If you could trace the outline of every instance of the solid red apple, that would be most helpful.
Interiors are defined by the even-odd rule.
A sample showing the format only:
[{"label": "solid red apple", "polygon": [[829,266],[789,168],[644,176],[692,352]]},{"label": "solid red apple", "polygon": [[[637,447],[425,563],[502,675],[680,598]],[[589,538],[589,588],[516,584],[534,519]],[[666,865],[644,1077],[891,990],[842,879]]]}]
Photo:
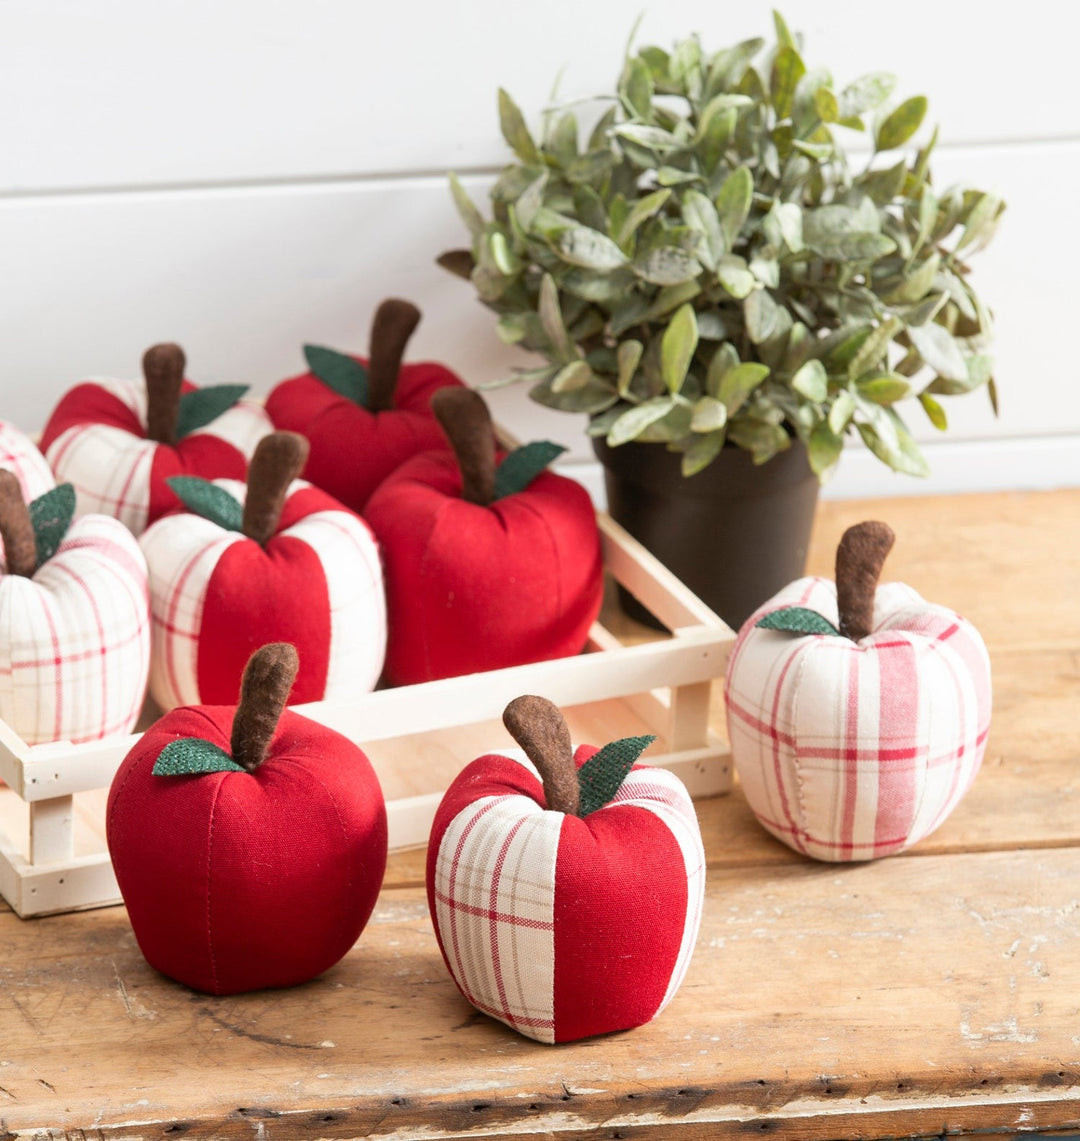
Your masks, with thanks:
[{"label": "solid red apple", "polygon": [[387,590],[389,633],[385,676],[390,683],[401,685],[572,655],[582,651],[602,601],[603,567],[595,511],[585,489],[570,479],[541,470],[562,448],[546,443],[531,444],[507,456],[497,468],[494,430],[483,397],[469,389],[443,389],[432,401],[456,452],[430,453],[407,462],[386,480],[371,499],[364,515],[382,546]]},{"label": "solid red apple", "polygon": [[575,750],[560,712],[542,697],[526,696],[509,703],[503,721],[525,752],[485,755],[469,764],[447,790],[433,823],[427,858],[427,888],[431,916],[445,962],[463,996],[478,1009],[531,1038],[550,1044],[630,1028],[653,1019],[674,996],[692,957],[702,910],[705,872],[704,854],[694,807],[682,783],[671,772],[633,763],[652,737],[627,738],[598,749],[584,745]]},{"label": "solid red apple", "polygon": [[926,837],[944,822],[975,779],[985,751],[991,712],[990,661],[976,627],[949,608],[924,601],[915,590],[901,583],[876,584],[894,535],[884,523],[863,523],[847,530],[837,551],[835,583],[819,577],[805,577],[784,588],[744,623],[729,660],[726,681],[727,719],[733,757],[747,801],[764,828],[795,850],[828,862],[865,860],[897,853]]},{"label": "solid red apple", "polygon": [[165,715],[138,740],[113,779],[107,806],[107,840],[115,872],[139,946],[148,962],[162,973],[197,990],[219,995],[301,983],[326,971],[351,949],[371,915],[380,888],[388,852],[385,805],[377,777],[363,752],[347,738],[289,710],[282,711],[296,666],[296,652],[288,645],[270,645],[257,652],[246,670],[240,705],[184,707]]},{"label": "solid red apple", "polygon": [[197,388],[183,379],[186,358],[177,344],[153,345],[143,357],[144,381],[93,379],[77,385],[62,398],[44,428],[41,447],[58,480],[71,482],[76,490],[78,515],[92,512],[115,516],[137,535],[167,511],[178,507],[178,500],[166,483],[177,475],[242,478],[256,442],[273,429],[268,416],[258,403],[243,398],[244,384]]},{"label": "solid red apple", "polygon": [[304,347],[310,371],[282,382],[270,392],[265,406],[277,428],[299,432],[308,438],[312,447],[303,476],[354,510],[362,511],[374,490],[392,471],[417,453],[447,446],[429,407],[432,395],[443,386],[461,387],[461,380],[444,365],[434,362],[402,363],[405,347],[420,318],[420,311],[408,301],[388,298],[377,309],[370,334],[370,358],[351,357],[316,345]]},{"label": "solid red apple", "polygon": [[231,480],[174,479],[170,481],[189,509],[160,518],[139,539],[149,567],[154,638],[149,691],[161,708],[200,703],[235,703],[244,666],[253,649],[269,641],[288,641],[297,647],[301,665],[291,699],[295,702],[348,699],[373,689],[381,673],[386,643],[386,609],[378,547],[366,523],[325,493],[294,478],[303,465],[308,443],[295,433],[276,432],[259,441],[245,485]]}]

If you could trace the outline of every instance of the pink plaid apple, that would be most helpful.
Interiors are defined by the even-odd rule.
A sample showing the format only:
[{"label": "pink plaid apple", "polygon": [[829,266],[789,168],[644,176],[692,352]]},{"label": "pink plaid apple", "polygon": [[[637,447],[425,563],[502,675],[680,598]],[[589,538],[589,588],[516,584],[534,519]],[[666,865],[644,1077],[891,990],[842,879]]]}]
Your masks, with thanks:
[{"label": "pink plaid apple", "polygon": [[24,499],[28,501],[34,500],[55,486],[53,475],[44,457],[30,438],[18,428],[8,422],[0,421],[0,468],[11,471],[18,479]]},{"label": "pink plaid apple", "polygon": [[[952,610],[926,602],[906,584],[887,583],[872,591],[865,630],[846,631],[836,583],[810,576],[790,584],[754,613],[741,628],[729,662],[725,687],[728,728],[734,762],[748,802],[761,824],[778,839],[808,856],[827,861],[858,861],[894,854],[925,838],[947,818],[974,780],[985,751],[991,712],[990,664],[986,648],[976,629]],[[838,554],[838,581],[844,571]]]},{"label": "pink plaid apple", "polygon": [[[484,756],[469,764],[449,788],[435,818],[428,850],[427,885],[431,915],[443,957],[460,991],[472,1005],[528,1037],[550,1044],[637,1026],[657,1016],[674,995],[689,965],[701,917],[705,869],[701,839],[693,804],[679,779],[666,770],[631,764],[651,738],[630,738],[599,750],[586,745],[572,751],[567,732],[563,749],[571,781],[582,780],[582,808],[567,808],[552,790],[549,768],[520,735],[532,760],[517,750]],[[614,749],[620,756],[616,792],[608,789],[586,806],[591,764],[610,764]],[[519,698],[516,702],[543,702],[541,698]]]}]

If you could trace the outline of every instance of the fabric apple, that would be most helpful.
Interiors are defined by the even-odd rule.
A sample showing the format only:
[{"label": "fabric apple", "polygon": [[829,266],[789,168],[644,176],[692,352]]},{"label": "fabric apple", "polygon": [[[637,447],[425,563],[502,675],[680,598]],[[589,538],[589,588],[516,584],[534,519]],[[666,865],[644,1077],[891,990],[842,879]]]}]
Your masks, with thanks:
[{"label": "fabric apple", "polygon": [[176,344],[158,344],[149,349],[143,357],[144,382],[100,378],[80,383],[63,397],[47,423],[40,444],[58,480],[70,481],[76,488],[78,514],[97,512],[117,517],[136,535],[178,503],[166,480],[177,475],[242,478],[256,442],[273,429],[268,416],[257,402],[242,399],[246,385],[223,385],[197,389],[183,378],[186,357]]},{"label": "fabric apple", "polygon": [[432,403],[455,452],[429,453],[407,462],[385,481],[369,502],[365,515],[383,549],[390,631],[385,673],[389,683],[401,685],[572,655],[582,651],[602,600],[603,570],[596,516],[587,492],[577,482],[542,470],[562,448],[542,441],[510,453],[496,468],[496,445],[490,415],[481,396],[472,390],[447,388],[438,393]]},{"label": "fabric apple", "polygon": [[743,624],[730,657],[726,678],[727,720],[733,757],[749,805],[765,829],[797,851],[828,862],[865,860],[897,853],[927,836],[945,820],[973,781],[984,756],[991,712],[991,680],[988,653],[976,628],[951,610],[926,602],[904,583],[876,584],[894,537],[885,523],[867,522],[848,529],[837,550],[835,584],[817,576],[800,579],[780,591]]},{"label": "fabric apple", "polygon": [[405,348],[420,318],[420,311],[408,301],[387,298],[377,309],[370,334],[370,359],[356,358],[319,346],[304,346],[309,372],[281,382],[267,397],[266,408],[277,428],[300,432],[310,440],[311,451],[303,476],[355,511],[362,511],[374,489],[404,461],[421,451],[446,448],[445,441],[429,407],[431,396],[442,387],[461,387],[461,380],[442,364],[431,362],[401,364]]},{"label": "fabric apple", "polygon": [[4,562],[0,579],[0,717],[29,745],[53,741],[82,742],[131,731],[144,702],[150,653],[150,629],[146,564],[133,536],[115,519],[92,514],[72,522],[76,497],[69,483],[52,489],[26,506],[16,474],[0,469],[0,533],[3,539]]},{"label": "fabric apple", "polygon": [[140,540],[149,567],[154,638],[150,682],[150,694],[163,709],[200,703],[231,704],[237,700],[243,667],[254,649],[270,640],[294,643],[300,655],[300,669],[293,692],[294,703],[347,698],[373,689],[381,672],[386,642],[386,610],[378,548],[365,522],[324,493],[295,478],[307,454],[307,441],[296,433],[277,432],[258,442],[245,486],[236,481],[176,477],[169,482],[189,511],[168,515],[149,528]]},{"label": "fabric apple", "polygon": [[461,993],[472,1005],[532,1039],[553,1044],[638,1026],[654,1018],[674,996],[690,962],[702,913],[705,871],[704,853],[694,807],[681,781],[669,771],[633,763],[654,737],[630,737],[602,747],[580,746],[575,752],[562,714],[546,699],[530,695],[515,699],[504,711],[504,724],[525,752],[486,755],[470,763],[450,786],[435,816],[427,856],[427,888],[430,912],[443,957]]},{"label": "fabric apple", "polygon": [[55,481],[48,463],[32,440],[17,427],[7,422],[0,421],[0,469],[9,470],[17,477],[24,499],[28,501],[34,500],[55,486]]},{"label": "fabric apple", "polygon": [[154,969],[194,989],[218,995],[302,983],[329,969],[353,946],[371,915],[381,885],[387,857],[387,823],[383,796],[375,773],[363,752],[347,738],[290,710],[283,710],[298,661],[293,646],[279,644],[261,647],[246,668],[239,706],[186,706],[165,715],[142,736],[119,767],[110,789],[106,814],[107,841],[115,873],[141,951]]}]

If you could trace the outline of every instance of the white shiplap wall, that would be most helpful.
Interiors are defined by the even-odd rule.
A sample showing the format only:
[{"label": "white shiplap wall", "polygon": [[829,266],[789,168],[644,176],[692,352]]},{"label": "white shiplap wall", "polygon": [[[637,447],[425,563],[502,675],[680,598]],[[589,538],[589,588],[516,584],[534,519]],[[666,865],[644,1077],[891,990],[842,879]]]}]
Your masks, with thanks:
[{"label": "white shiplap wall", "polygon": [[[410,355],[441,358],[474,383],[498,377],[529,359],[497,343],[493,318],[466,285],[435,267],[434,256],[465,239],[446,189],[445,171],[458,170],[479,201],[506,153],[496,125],[495,88],[505,85],[535,122],[561,68],[563,97],[611,89],[636,10],[612,0],[546,0],[541,6],[491,0],[380,5],[357,0],[0,0],[0,417],[38,429],[62,391],[86,374],[135,374],[142,350],[155,340],[176,339],[185,346],[195,381],[247,380],[259,392],[300,367],[303,340],[362,350],[370,312],[385,294],[411,296],[426,312]],[[956,0],[914,0],[889,12],[846,0],[790,0],[783,9],[790,26],[805,32],[807,60],[830,67],[840,84],[870,70],[891,70],[900,76],[899,94],[926,93],[943,138],[934,167],[937,183],[967,182],[1002,194],[1010,206],[995,241],[975,262],[975,281],[996,313],[1001,419],[994,420],[982,395],[949,402],[952,430],[944,437],[922,429],[935,475],[925,482],[893,475],[851,447],[830,490],[838,495],[1080,484],[1080,372],[1075,359],[1073,268],[1080,262],[1080,229],[1070,221],[1080,173],[1080,108],[1072,46],[1080,36],[1080,9],[1037,0],[1002,21]],[[638,41],[664,43],[698,30],[708,50],[772,29],[769,4],[667,0],[644,13]],[[521,435],[561,438],[587,481],[591,465],[580,419],[543,411],[513,388],[495,395],[496,414]]]}]

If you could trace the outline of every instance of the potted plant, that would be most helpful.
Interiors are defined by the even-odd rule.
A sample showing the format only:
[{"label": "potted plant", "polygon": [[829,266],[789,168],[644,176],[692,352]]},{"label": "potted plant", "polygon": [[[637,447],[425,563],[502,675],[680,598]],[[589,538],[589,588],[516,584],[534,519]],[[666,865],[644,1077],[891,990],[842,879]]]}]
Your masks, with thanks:
[{"label": "potted plant", "polygon": [[499,92],[501,130],[516,156],[490,189],[491,217],[486,218],[452,175],[454,197],[472,236],[471,250],[444,253],[440,264],[470,279],[483,303],[499,314],[498,336],[544,356],[544,365],[519,373],[543,405],[587,415],[595,449],[605,465],[611,512],[734,625],[780,586],[801,573],[820,478],[837,464],[846,438],[858,435],[878,458],[901,473],[926,474],[926,463],[897,406],[912,397],[939,430],[948,423],[941,398],[985,388],[996,405],[991,359],[985,352],[991,317],[969,283],[966,257],[987,242],[1004,207],[999,197],[975,189],[935,187],[929,166],[937,131],[920,148],[908,147],[927,114],[924,96],[891,102],[895,79],[876,72],[835,88],[828,72],[806,66],[798,40],[775,12],[776,43],[752,39],[709,55],[696,37],[628,55],[614,95],[586,135],[572,106],[547,110],[537,139],[509,95]]}]

